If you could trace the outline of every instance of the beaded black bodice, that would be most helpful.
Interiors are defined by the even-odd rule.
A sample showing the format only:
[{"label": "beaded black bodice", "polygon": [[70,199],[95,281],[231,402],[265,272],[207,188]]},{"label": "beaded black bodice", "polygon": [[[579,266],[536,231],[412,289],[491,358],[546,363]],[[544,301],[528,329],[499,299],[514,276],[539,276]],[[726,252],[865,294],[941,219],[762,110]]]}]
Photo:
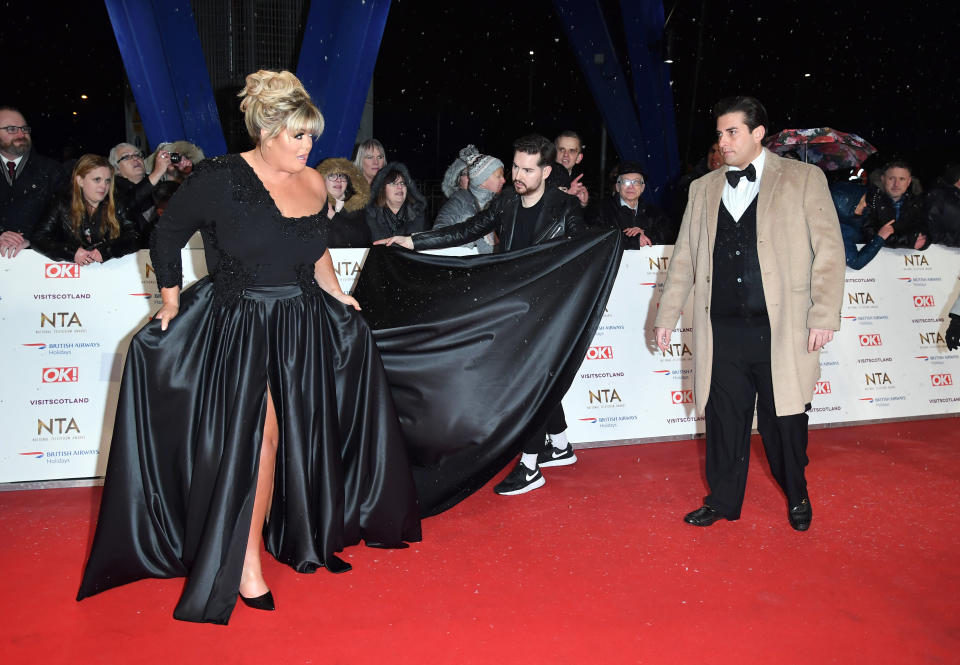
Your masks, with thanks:
[{"label": "beaded black bodice", "polygon": [[326,252],[329,223],[324,209],[316,214],[298,218],[287,218],[282,215],[268,192],[249,164],[239,155],[227,155],[202,161],[171,200],[151,238],[151,259],[160,288],[182,285],[181,249],[197,230],[202,235],[208,271],[221,293],[239,296],[246,287],[301,283],[312,278],[313,265]]}]

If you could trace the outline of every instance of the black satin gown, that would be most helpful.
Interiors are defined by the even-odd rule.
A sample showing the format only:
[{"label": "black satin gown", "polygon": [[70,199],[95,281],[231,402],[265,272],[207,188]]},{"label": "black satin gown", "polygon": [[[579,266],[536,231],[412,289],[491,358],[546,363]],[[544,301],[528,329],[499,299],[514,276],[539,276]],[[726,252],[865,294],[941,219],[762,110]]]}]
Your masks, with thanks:
[{"label": "black satin gown", "polygon": [[268,386],[277,412],[279,435],[274,492],[264,532],[265,547],[277,559],[304,573],[325,566],[334,572],[346,566],[334,553],[363,539],[368,545],[398,546],[421,538],[417,497],[384,370],[369,329],[361,314],[321,291],[313,278],[313,263],[325,253],[328,222],[324,213],[297,219],[283,218],[251,167],[238,154],[203,161],[171,201],[153,236],[151,258],[161,288],[181,283],[180,249],[197,229],[201,231],[210,275],[182,293],[179,314],[162,333],[159,321],[151,321],[134,337],[126,360],[101,507],[92,548],[77,600],[142,578],[187,577],[175,618],[225,624],[235,604],[253,507]]},{"label": "black satin gown", "polygon": [[484,485],[518,453],[525,442],[544,427],[550,414],[569,389],[599,326],[620,265],[622,236],[618,230],[595,233],[500,254],[465,257],[432,256],[399,249],[375,247],[369,252],[354,293],[372,329],[386,371],[405,439],[423,516],[429,516],[450,508]]}]

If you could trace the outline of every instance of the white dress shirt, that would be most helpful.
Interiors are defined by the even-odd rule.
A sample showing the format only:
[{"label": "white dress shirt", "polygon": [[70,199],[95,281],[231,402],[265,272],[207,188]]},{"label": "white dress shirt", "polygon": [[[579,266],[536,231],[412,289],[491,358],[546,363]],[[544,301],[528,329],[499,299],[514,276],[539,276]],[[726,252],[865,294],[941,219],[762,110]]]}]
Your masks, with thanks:
[{"label": "white dress shirt", "polygon": [[[765,153],[762,149],[759,156],[751,162],[756,170],[756,178],[754,182],[750,182],[745,176],[741,178],[736,188],[730,186],[729,182],[725,183],[722,194],[722,202],[734,220],[738,220],[749,206],[754,198],[758,195],[765,161]],[[727,171],[734,171],[741,170],[734,167],[728,167]]]}]

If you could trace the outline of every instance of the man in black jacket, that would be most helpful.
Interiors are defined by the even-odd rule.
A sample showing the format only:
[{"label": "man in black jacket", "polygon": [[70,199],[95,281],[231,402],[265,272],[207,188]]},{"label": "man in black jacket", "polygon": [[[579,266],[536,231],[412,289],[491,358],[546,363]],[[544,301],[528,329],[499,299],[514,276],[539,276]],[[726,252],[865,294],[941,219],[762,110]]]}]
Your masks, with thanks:
[{"label": "man in black jacket", "polygon": [[[397,244],[409,249],[424,250],[463,245],[495,230],[499,239],[494,253],[524,249],[553,239],[576,236],[584,229],[584,223],[578,199],[546,184],[555,160],[555,145],[541,135],[528,135],[515,141],[512,168],[513,189],[502,191],[485,210],[460,223],[410,236],[399,236],[378,240],[375,244]],[[566,428],[562,407],[558,403],[544,427],[525,444],[519,463],[493,491],[503,495],[519,495],[538,488],[546,484],[539,467],[568,465],[576,462],[576,456],[565,435]],[[544,445],[547,432],[560,433],[552,437],[551,444]]]},{"label": "man in black jacket", "polygon": [[867,192],[865,200],[867,208],[863,213],[865,219],[863,229],[868,242],[886,224],[893,222],[894,232],[885,241],[885,247],[911,248],[917,250],[925,249],[929,243],[926,236],[926,219],[924,214],[922,197],[911,192],[912,178],[912,169],[906,161],[894,160],[885,165],[882,172],[881,187],[873,187]]},{"label": "man in black jacket", "polygon": [[15,108],[8,106],[0,106],[0,164],[3,174],[0,178],[0,256],[11,258],[30,245],[29,239],[35,226],[45,211],[53,195],[63,187],[65,180],[63,171],[58,163],[32,151],[31,129],[22,114]]},{"label": "man in black jacket", "polygon": [[639,163],[633,162],[622,162],[617,169],[617,179],[613,196],[605,199],[599,207],[594,225],[603,227],[620,229],[625,236],[624,249],[635,249],[651,245],[673,244],[676,240],[677,230],[672,222],[660,208],[653,204],[642,200],[641,196],[645,188],[645,175]]}]

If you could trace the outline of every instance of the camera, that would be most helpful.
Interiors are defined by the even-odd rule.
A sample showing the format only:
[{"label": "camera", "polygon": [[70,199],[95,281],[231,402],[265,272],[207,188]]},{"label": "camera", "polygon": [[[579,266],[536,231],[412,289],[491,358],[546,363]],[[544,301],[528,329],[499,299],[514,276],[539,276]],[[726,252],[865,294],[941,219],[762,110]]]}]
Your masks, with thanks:
[{"label": "camera", "polygon": [[179,163],[182,159],[182,154],[175,152],[169,153],[170,162],[173,164]]}]

